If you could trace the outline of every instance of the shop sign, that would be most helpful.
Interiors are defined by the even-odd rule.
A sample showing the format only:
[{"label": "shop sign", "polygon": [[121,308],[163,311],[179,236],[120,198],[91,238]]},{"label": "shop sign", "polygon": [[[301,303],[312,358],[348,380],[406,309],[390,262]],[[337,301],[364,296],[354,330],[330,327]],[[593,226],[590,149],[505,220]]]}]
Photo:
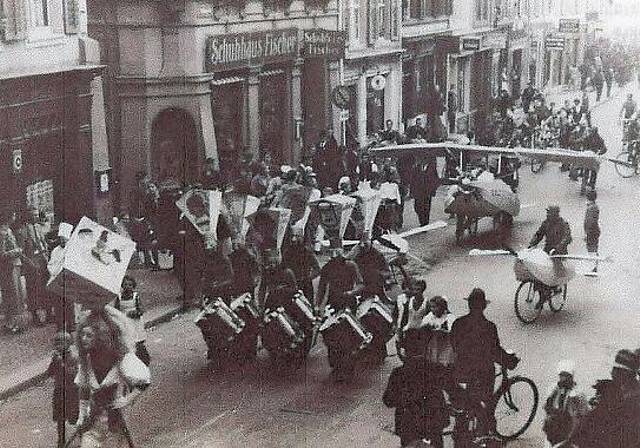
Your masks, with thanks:
[{"label": "shop sign", "polygon": [[310,30],[303,33],[303,56],[306,58],[325,58],[329,60],[339,60],[344,57],[346,40],[346,35],[344,31],[314,30]]},{"label": "shop sign", "polygon": [[558,38],[548,37],[545,41],[545,46],[547,50],[564,50],[564,38]]},{"label": "shop sign", "polygon": [[460,47],[460,38],[456,36],[436,36],[436,50],[443,54],[455,53],[459,53]]},{"label": "shop sign", "polygon": [[380,91],[384,89],[386,85],[386,78],[382,75],[376,75],[371,78],[370,84],[372,89],[376,91]]},{"label": "shop sign", "polygon": [[462,41],[462,50],[465,51],[475,51],[480,50],[480,38],[463,38]]},{"label": "shop sign", "polygon": [[560,19],[559,24],[559,32],[564,33],[580,33],[580,19]]},{"label": "shop sign", "polygon": [[205,54],[207,71],[211,72],[257,64],[275,63],[297,58],[299,49],[298,33],[297,29],[284,29],[263,32],[236,34],[229,34],[217,36],[208,36],[206,41]]},{"label": "shop sign", "polygon": [[23,167],[23,163],[22,150],[20,149],[15,149],[17,150],[13,150],[13,160],[12,164],[13,172],[15,173],[19,173],[21,172]]},{"label": "shop sign", "polygon": [[351,98],[350,92],[348,87],[343,85],[335,87],[332,91],[331,95],[332,101],[335,105],[341,109],[347,109]]}]

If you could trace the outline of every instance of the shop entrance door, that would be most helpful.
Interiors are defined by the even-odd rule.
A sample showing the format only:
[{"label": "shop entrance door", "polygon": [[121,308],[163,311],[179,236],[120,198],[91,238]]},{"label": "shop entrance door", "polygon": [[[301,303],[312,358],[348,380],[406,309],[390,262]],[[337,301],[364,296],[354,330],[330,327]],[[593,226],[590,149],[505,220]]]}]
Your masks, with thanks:
[{"label": "shop entrance door", "polygon": [[197,143],[197,130],[194,120],[185,110],[170,108],[159,113],[155,119],[152,128],[152,153],[151,161],[153,177],[161,184],[172,184],[187,185],[197,182],[199,175],[198,166],[202,162]]},{"label": "shop entrance door", "polygon": [[[384,127],[384,88],[380,90],[376,90],[372,87],[371,82],[372,78],[367,78],[367,135],[369,136],[376,132],[381,131]],[[397,126],[396,122],[393,126]]]},{"label": "shop entrance door", "polygon": [[236,175],[243,152],[242,130],[243,122],[244,98],[244,89],[242,83],[235,83],[217,87],[212,93],[212,109],[215,129],[216,143],[221,171],[234,176]]},{"label": "shop entrance door", "polygon": [[285,85],[285,79],[284,74],[279,74],[261,77],[260,86],[260,151],[263,156],[265,152],[270,152],[274,160],[278,163],[284,163],[284,136],[285,118],[288,114],[289,109],[286,104]]}]

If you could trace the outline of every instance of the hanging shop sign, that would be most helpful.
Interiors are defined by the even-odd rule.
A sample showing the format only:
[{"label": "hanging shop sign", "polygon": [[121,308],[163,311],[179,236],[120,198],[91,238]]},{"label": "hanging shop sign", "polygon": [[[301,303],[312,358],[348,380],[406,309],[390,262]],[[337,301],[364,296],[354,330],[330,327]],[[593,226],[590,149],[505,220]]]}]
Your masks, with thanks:
[{"label": "hanging shop sign", "polygon": [[264,32],[219,35],[207,37],[205,50],[206,70],[210,72],[225,70],[253,65],[281,62],[297,58],[299,51],[298,29],[284,29]]},{"label": "hanging shop sign", "polygon": [[302,55],[306,58],[325,58],[328,60],[339,60],[344,57],[346,40],[346,35],[344,31],[333,31],[316,29],[318,30],[314,30],[304,31],[303,36],[303,42]]},{"label": "hanging shop sign", "polygon": [[21,172],[23,167],[23,163],[22,150],[20,149],[15,149],[17,150],[13,150],[13,160],[12,164],[13,172],[15,173],[19,173]]},{"label": "hanging shop sign", "polygon": [[545,46],[547,50],[564,50],[564,38],[548,37],[547,37],[545,41]]},{"label": "hanging shop sign", "polygon": [[341,109],[348,109],[349,103],[351,99],[350,92],[348,86],[341,85],[336,87],[332,90],[331,97],[332,101],[335,105]]},{"label": "hanging shop sign", "polygon": [[386,85],[386,78],[382,75],[376,75],[371,78],[370,84],[372,89],[376,91],[379,91],[384,89]]},{"label": "hanging shop sign", "polygon": [[462,50],[465,51],[476,51],[480,49],[481,43],[481,39],[479,38],[463,38],[462,41]]},{"label": "hanging shop sign", "polygon": [[559,32],[564,33],[580,33],[580,19],[559,19]]}]

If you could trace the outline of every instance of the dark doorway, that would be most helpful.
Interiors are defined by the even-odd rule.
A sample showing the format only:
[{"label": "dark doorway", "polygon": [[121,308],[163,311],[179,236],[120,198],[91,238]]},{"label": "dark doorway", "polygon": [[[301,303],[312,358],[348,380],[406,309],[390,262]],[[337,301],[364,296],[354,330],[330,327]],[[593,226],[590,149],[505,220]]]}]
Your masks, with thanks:
[{"label": "dark doorway", "polygon": [[190,114],[181,109],[170,108],[160,112],[154,121],[152,128],[152,175],[160,183],[166,183],[173,182],[182,185],[188,185],[196,182],[198,178],[198,170],[202,157],[198,148],[197,129],[194,121]]},{"label": "dark doorway", "polygon": [[217,87],[212,94],[212,107],[219,161],[220,170],[235,176],[244,152],[244,146],[242,137],[244,102],[244,85],[240,83],[235,83]]},{"label": "dark doorway", "polygon": [[260,150],[262,154],[269,152],[277,163],[284,163],[284,136],[285,118],[289,109],[286,104],[285,79],[284,74],[261,77],[260,88]]}]

